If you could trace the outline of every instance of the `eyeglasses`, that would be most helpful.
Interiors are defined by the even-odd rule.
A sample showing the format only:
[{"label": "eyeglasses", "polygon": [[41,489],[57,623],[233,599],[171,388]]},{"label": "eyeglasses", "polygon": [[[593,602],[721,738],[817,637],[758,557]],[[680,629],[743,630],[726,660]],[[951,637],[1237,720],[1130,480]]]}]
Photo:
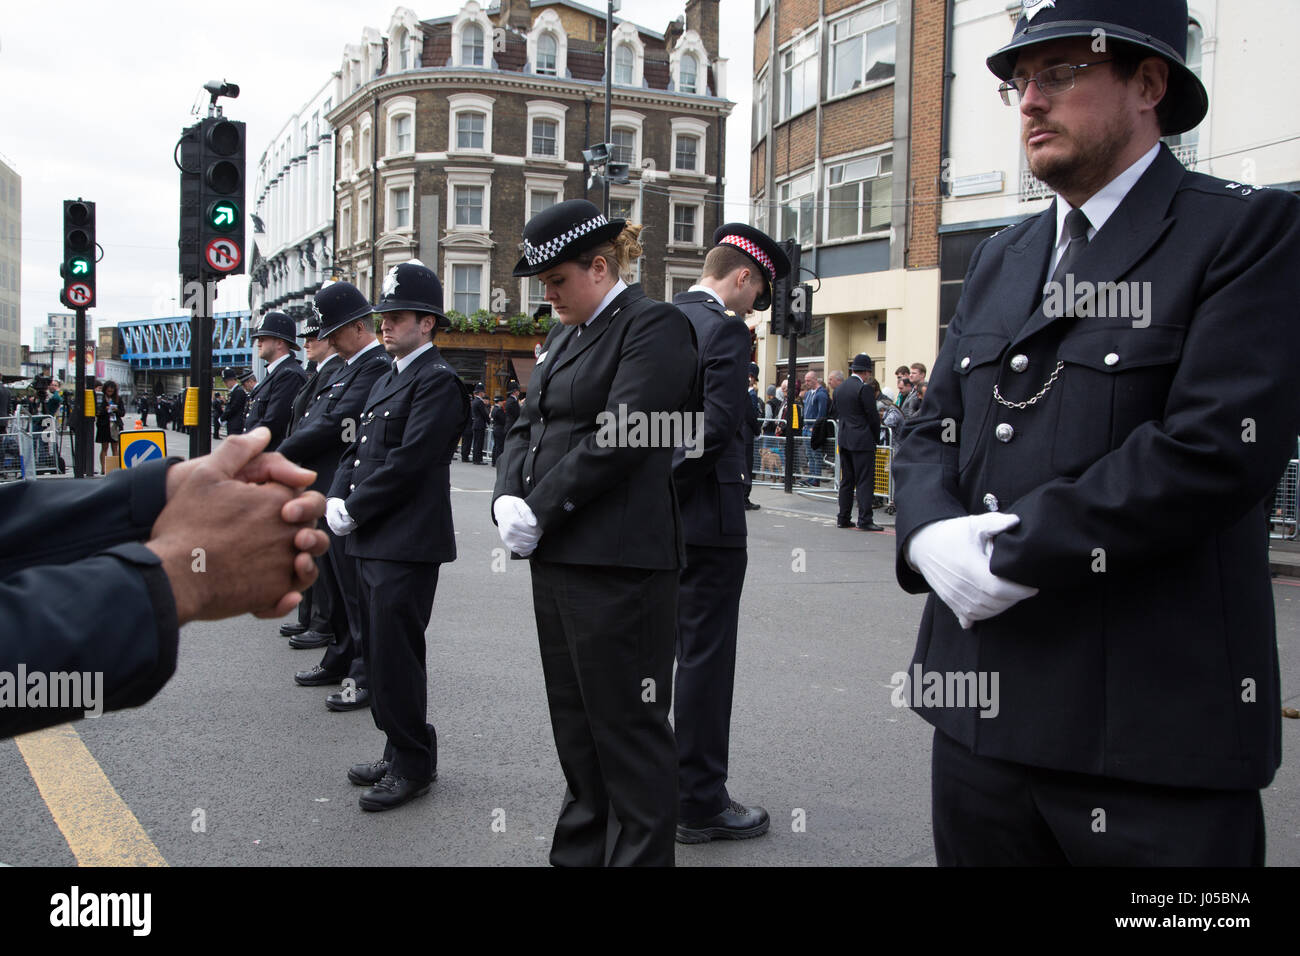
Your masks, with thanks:
[{"label": "eyeglasses", "polygon": [[[1010,106],[1018,106],[1031,82],[1036,84],[1040,92],[1045,96],[1055,96],[1073,89],[1077,71],[1093,66],[1113,62],[1109,59],[1090,63],[1072,65],[1064,64],[1048,68],[1030,76],[1017,76],[1001,84],[998,89],[1004,104]],[[1011,95],[1015,92],[1014,101]]]}]

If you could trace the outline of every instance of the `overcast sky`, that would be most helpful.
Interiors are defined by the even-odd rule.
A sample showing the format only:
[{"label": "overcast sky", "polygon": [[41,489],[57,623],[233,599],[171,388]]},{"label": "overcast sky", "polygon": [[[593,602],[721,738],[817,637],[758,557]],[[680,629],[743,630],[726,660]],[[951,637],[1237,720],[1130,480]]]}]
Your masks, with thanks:
[{"label": "overcast sky", "polygon": [[[37,3],[7,0],[0,32],[0,156],[22,176],[22,343],[31,344],[31,329],[59,310],[62,199],[82,197],[97,202],[97,239],[105,253],[98,267],[96,328],[138,318],[175,314],[179,177],[171,155],[181,130],[195,121],[191,111],[198,102],[206,112],[205,81],[224,78],[241,85],[240,98],[226,102],[227,116],[247,122],[250,190],[257,159],[286,120],[340,65],[344,44],[358,42],[365,25],[385,32],[398,3],[390,0],[206,0],[134,0]],[[727,218],[746,218],[752,46],[750,0],[721,0],[721,55],[729,60],[727,94],[737,105],[728,123]],[[621,16],[657,32],[684,11],[685,1],[623,0]],[[218,309],[247,308],[247,278],[223,280]],[[463,0],[429,0],[409,4],[421,20],[456,14]]]}]

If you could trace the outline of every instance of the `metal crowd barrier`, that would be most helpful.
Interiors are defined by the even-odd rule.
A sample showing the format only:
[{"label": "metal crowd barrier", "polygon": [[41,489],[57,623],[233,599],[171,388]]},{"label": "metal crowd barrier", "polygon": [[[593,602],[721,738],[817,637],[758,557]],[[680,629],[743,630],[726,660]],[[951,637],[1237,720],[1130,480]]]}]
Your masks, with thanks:
[{"label": "metal crowd barrier", "polygon": [[[828,421],[827,433],[821,448],[815,450],[810,447],[811,436],[801,432],[794,437],[793,475],[796,488],[803,496],[837,499],[841,473],[837,433],[838,423],[832,419]],[[762,432],[765,426],[784,424],[783,420],[764,418],[759,420],[760,430],[754,441],[754,459],[751,463],[754,484],[772,486],[784,486],[786,465],[787,438],[783,435],[769,435]]]},{"label": "metal crowd barrier", "polygon": [[883,500],[882,504],[886,513],[892,515],[896,512],[894,497],[894,483],[892,471],[892,464],[896,443],[896,429],[882,426],[875,451],[874,498]]},{"label": "metal crowd barrier", "polygon": [[0,480],[31,480],[42,474],[60,474],[60,433],[55,417],[46,414],[32,415],[26,413],[0,419]]},{"label": "metal crowd barrier", "polygon": [[1300,459],[1291,459],[1275,492],[1273,507],[1269,520],[1269,535],[1271,539],[1295,540],[1300,529],[1300,515],[1297,511],[1297,485],[1300,478]]}]

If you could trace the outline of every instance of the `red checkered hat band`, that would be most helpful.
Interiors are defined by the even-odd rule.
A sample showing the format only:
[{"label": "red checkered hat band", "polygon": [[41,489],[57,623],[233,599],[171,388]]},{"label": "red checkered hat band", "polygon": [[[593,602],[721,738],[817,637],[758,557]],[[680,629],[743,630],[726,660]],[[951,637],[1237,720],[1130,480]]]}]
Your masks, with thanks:
[{"label": "red checkered hat band", "polygon": [[720,240],[720,244],[731,244],[739,248],[757,261],[769,274],[771,280],[775,280],[775,269],[771,259],[758,245],[743,236],[733,234],[725,236]]}]

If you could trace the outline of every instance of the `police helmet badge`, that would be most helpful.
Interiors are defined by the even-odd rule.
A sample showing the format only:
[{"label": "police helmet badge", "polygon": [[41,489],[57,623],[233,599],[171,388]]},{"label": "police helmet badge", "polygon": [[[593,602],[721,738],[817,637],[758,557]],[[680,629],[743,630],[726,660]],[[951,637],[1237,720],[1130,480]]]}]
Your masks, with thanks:
[{"label": "police helmet badge", "polygon": [[1039,13],[1046,9],[1056,7],[1056,0],[1022,0],[1023,13],[1027,20],[1031,20]]},{"label": "police helmet badge", "polygon": [[395,294],[397,290],[398,281],[397,272],[397,266],[393,266],[389,270],[385,277],[382,287],[381,295],[386,296],[391,296]]}]

